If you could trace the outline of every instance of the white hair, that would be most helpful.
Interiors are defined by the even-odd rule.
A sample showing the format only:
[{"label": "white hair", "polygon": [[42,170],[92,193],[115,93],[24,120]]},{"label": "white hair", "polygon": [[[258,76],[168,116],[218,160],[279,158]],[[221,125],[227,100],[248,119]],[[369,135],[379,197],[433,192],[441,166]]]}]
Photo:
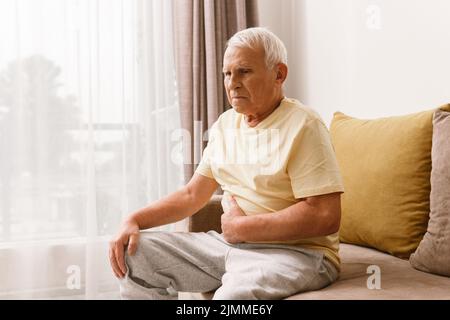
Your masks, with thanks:
[{"label": "white hair", "polygon": [[230,38],[227,43],[227,47],[246,47],[254,49],[260,46],[264,49],[265,55],[265,63],[268,68],[273,68],[276,64],[281,63],[287,64],[287,51],[284,44],[276,35],[266,28],[262,27],[254,27],[239,31]]}]

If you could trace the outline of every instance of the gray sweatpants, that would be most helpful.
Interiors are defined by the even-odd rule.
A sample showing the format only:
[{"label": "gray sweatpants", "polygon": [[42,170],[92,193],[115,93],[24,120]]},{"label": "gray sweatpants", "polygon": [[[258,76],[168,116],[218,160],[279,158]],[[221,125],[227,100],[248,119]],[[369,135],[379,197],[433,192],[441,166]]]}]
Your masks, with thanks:
[{"label": "gray sweatpants", "polygon": [[221,235],[214,231],[206,233],[158,232],[142,232],[136,253],[130,257],[127,253],[125,257],[128,270],[126,276],[120,280],[121,298],[126,299],[177,299],[177,292],[207,292],[216,290],[213,299],[227,300],[242,299],[281,299],[299,292],[321,289],[337,279],[338,272],[333,264],[327,260],[321,252],[289,245],[265,244],[231,244],[225,241]]}]

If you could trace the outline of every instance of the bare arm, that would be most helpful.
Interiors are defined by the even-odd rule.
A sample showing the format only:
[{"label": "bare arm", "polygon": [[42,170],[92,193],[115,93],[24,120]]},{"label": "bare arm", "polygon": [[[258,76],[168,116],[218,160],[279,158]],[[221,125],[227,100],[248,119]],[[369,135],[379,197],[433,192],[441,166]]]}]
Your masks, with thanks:
[{"label": "bare arm", "polygon": [[246,216],[238,206],[236,202],[232,201],[232,209],[222,216],[222,229],[226,240],[233,243],[240,242],[267,241],[283,241],[322,236],[328,235],[337,232],[339,229],[341,212],[340,199],[340,193],[333,193],[323,195],[310,197],[302,199],[297,203],[280,211],[270,214],[265,214]]},{"label": "bare arm", "polygon": [[110,243],[109,256],[112,269],[114,273],[117,277],[122,278],[126,272],[124,253],[126,247],[130,255],[135,254],[139,240],[139,230],[160,226],[178,221],[192,215],[205,206],[218,186],[216,181],[198,174],[194,175],[188,184],[179,190],[171,194],[128,216],[122,224],[121,229],[117,235]]},{"label": "bare arm", "polygon": [[140,229],[146,229],[176,222],[192,215],[205,206],[218,186],[216,181],[195,173],[189,183],[179,190],[157,201],[129,216],[129,219],[135,220],[138,224]]}]

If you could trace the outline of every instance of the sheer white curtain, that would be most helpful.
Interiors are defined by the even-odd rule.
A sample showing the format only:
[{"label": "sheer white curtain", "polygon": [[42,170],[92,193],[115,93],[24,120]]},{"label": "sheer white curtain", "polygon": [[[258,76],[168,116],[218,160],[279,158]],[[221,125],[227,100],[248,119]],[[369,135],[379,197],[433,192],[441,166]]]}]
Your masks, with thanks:
[{"label": "sheer white curtain", "polygon": [[117,282],[110,271],[107,250],[109,238],[118,230],[120,222],[125,215],[180,187],[183,179],[182,166],[176,162],[181,158],[176,132],[180,125],[172,45],[172,29],[171,2],[166,0],[0,0],[0,298],[117,298]]}]

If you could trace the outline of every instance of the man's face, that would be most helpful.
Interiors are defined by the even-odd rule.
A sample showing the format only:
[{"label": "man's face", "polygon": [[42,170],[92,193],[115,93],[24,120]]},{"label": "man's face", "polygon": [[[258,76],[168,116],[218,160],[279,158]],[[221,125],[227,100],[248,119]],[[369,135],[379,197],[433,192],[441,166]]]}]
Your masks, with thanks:
[{"label": "man's face", "polygon": [[223,65],[224,80],[224,84],[228,99],[230,103],[237,112],[247,115],[252,115],[256,113],[265,112],[274,102],[280,95],[281,85],[277,79],[276,67],[271,70],[266,67],[264,52],[262,48],[257,49],[234,47],[228,47],[225,53]]}]

